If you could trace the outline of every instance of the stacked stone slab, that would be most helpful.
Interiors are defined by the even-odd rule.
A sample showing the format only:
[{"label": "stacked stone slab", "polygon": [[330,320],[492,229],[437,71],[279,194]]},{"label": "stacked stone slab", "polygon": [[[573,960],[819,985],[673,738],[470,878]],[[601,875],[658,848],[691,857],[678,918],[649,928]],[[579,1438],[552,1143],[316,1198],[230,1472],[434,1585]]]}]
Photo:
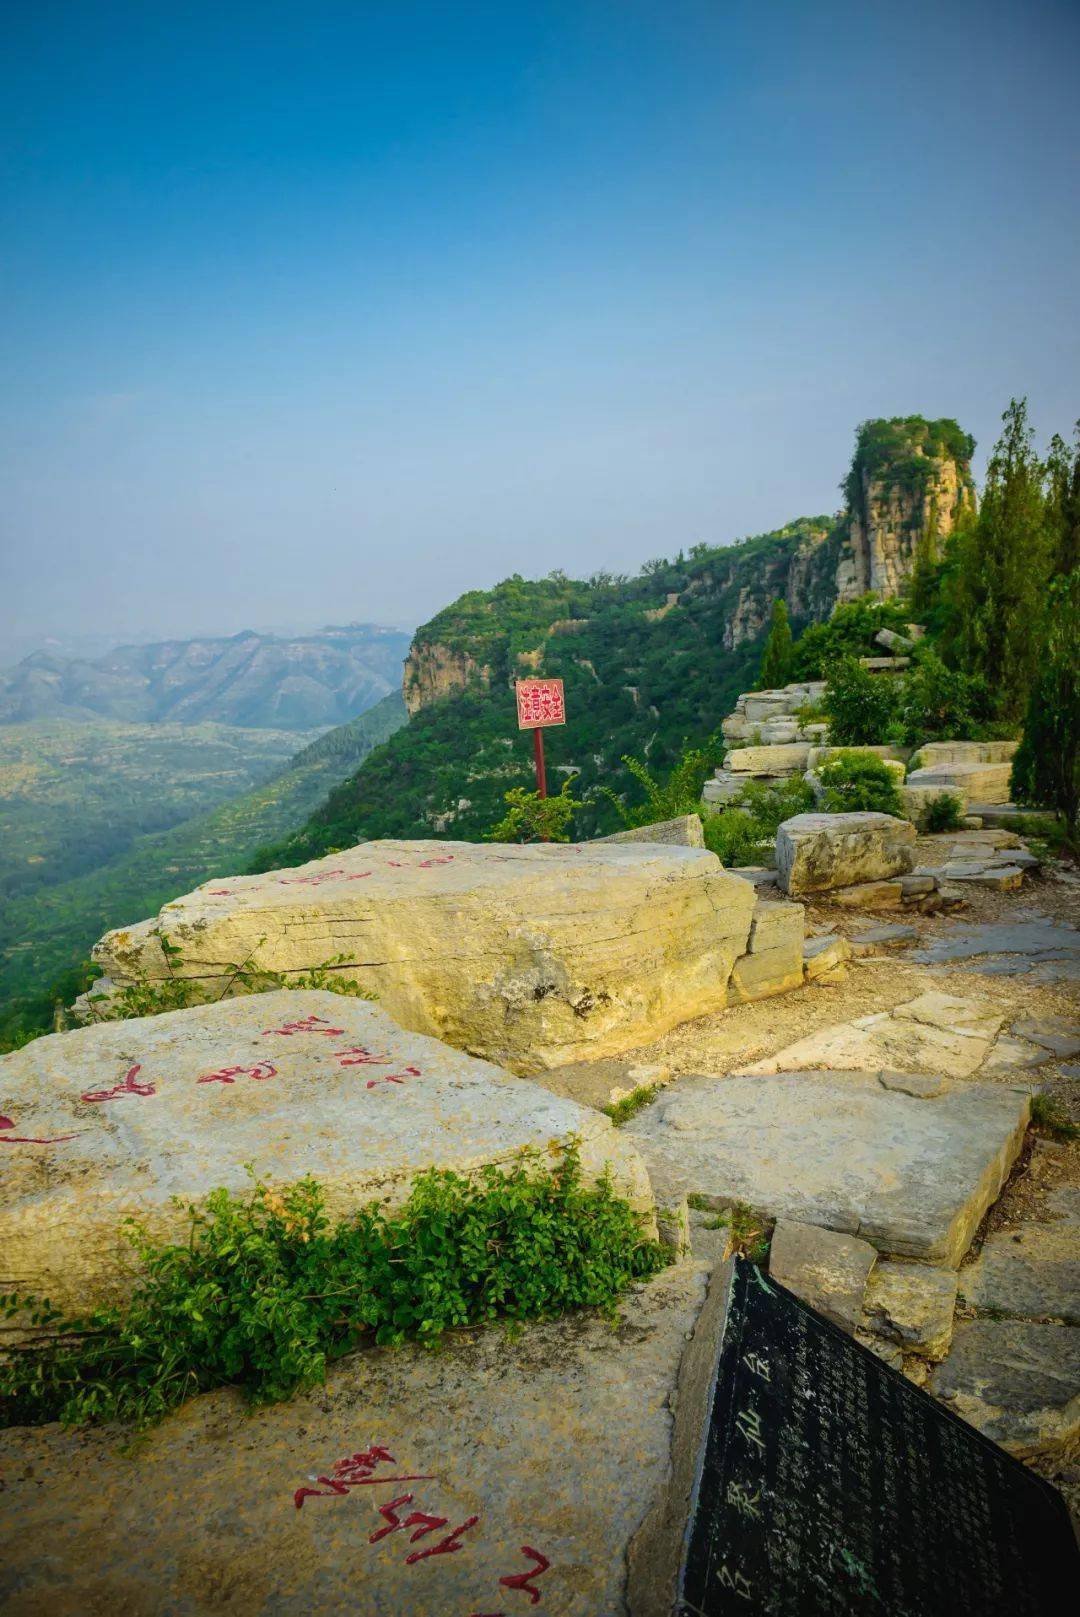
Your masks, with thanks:
[{"label": "stacked stone slab", "polygon": [[799,741],[811,742],[826,732],[827,726],[816,721],[803,725],[797,716],[800,709],[821,700],[826,687],[824,680],[789,684],[781,689],[746,692],[738,696],[734,712],[722,721],[722,734],[734,746],[757,739],[764,745]]},{"label": "stacked stone slab", "polygon": [[6,1272],[22,1290],[49,1297],[58,1307],[81,1311],[125,1287],[131,1255],[120,1226],[129,1214],[162,1240],[183,1239],[187,1226],[184,1204],[201,1202],[218,1186],[240,1193],[251,1187],[247,1166],[278,1190],[311,1175],[323,1186],[329,1216],[340,1219],[372,1199],[401,1202],[419,1171],[435,1166],[472,1174],[488,1163],[511,1163],[526,1146],[547,1152],[551,1142],[579,1138],[585,1172],[593,1177],[609,1166],[621,1192],[647,1215],[653,1203],[647,1175],[635,1147],[604,1116],[427,1037],[405,1032],[374,1004],[321,991],[280,991],[45,1037],[0,1059],[0,1108],[5,1126],[0,1166],[0,1236]]},{"label": "stacked stone slab", "polygon": [[218,879],[165,906],[157,919],[107,934],[94,952],[113,987],[182,976],[214,997],[242,967],[285,973],[288,980],[334,960],[335,971],[369,989],[399,1023],[524,1073],[624,1051],[653,1039],[681,1022],[723,1007],[733,964],[748,948],[754,890],[704,849],[643,843],[478,846],[470,843],[385,841],[364,844],[293,869]]},{"label": "stacked stone slab", "polygon": [[953,791],[967,803],[1005,804],[1009,802],[1011,761],[1019,743],[1014,741],[978,742],[957,742],[926,743],[919,750],[919,767],[908,774],[908,788],[929,787],[938,792]]}]

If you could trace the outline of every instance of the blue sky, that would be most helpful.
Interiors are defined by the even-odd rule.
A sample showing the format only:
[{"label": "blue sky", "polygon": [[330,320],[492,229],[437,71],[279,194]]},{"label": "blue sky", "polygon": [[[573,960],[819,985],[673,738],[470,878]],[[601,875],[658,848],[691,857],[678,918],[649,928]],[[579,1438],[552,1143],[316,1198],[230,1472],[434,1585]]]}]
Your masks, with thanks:
[{"label": "blue sky", "polygon": [[721,542],[837,505],[857,421],[881,413],[955,414],[987,450],[1010,394],[1027,393],[1039,432],[1068,431],[1080,410],[1080,7],[1073,3],[885,4],[628,0],[262,4],[8,0],[0,136],[0,473],[4,482],[0,643],[47,633],[176,634],[366,618],[412,626],[462,591],[516,572],[623,570],[698,541]]}]

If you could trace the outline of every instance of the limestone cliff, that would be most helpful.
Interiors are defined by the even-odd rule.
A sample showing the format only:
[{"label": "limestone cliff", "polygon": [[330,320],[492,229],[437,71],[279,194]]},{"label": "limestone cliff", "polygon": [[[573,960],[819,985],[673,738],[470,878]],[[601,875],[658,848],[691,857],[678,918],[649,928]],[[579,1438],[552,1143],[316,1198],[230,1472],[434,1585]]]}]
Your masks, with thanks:
[{"label": "limestone cliff", "polygon": [[961,512],[974,507],[975,497],[970,466],[973,442],[952,420],[925,421],[921,416],[866,422],[859,430],[854,459],[843,489],[847,497],[847,529],[835,572],[836,600],[847,601],[871,592],[883,598],[897,597],[910,575],[920,540],[933,552],[952,531]]},{"label": "limestone cliff", "polygon": [[460,693],[476,680],[486,684],[490,677],[490,669],[476,661],[467,651],[440,643],[414,639],[404,665],[403,680],[403,696],[410,716],[439,700]]}]

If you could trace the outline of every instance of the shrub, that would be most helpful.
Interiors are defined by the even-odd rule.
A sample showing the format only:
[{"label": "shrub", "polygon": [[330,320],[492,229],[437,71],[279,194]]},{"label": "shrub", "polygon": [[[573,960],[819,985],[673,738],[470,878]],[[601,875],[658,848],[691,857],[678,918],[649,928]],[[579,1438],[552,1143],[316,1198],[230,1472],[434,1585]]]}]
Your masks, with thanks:
[{"label": "shrub", "polygon": [[847,656],[842,658],[830,674],[823,703],[828,718],[830,742],[841,747],[883,743],[898,713],[900,695],[896,682],[886,675],[875,675],[865,669],[855,657]]},{"label": "shrub", "polygon": [[750,782],[728,801],[725,807],[704,817],[705,843],[729,869],[754,864],[769,852],[779,826],[786,820],[814,808],[814,792],[800,775],[777,783]]},{"label": "shrub", "polygon": [[324,1380],[328,1363],[366,1343],[397,1345],[410,1337],[431,1343],[447,1330],[496,1320],[546,1317],[581,1307],[611,1308],[624,1288],[664,1266],[662,1249],[642,1235],[640,1218],[603,1178],[593,1188],[583,1184],[577,1148],[571,1145],[553,1168],[542,1169],[533,1153],[508,1170],[488,1165],[475,1180],[432,1169],[418,1178],[404,1207],[390,1213],[377,1201],[330,1229],[321,1188],[310,1179],[280,1193],[258,1182],[247,1199],[217,1189],[202,1209],[189,1207],[190,1239],[163,1246],[136,1228],[130,1235],[143,1267],[130,1301],[78,1319],[62,1319],[47,1304],[12,1296],[1,1299],[9,1317],[32,1306],[35,1335],[9,1351],[0,1366],[0,1393],[13,1423],[123,1421],[149,1425],[195,1393],[226,1383],[239,1384],[253,1403],[275,1402]]},{"label": "shrub", "polygon": [[983,682],[960,671],[948,668],[933,651],[920,651],[916,664],[900,685],[900,714],[903,738],[907,745],[917,745],[929,740],[946,739],[975,739],[982,733],[981,722],[985,715],[987,698]]},{"label": "shrub", "polygon": [[963,809],[962,800],[953,793],[943,792],[928,799],[925,805],[922,816],[922,825],[925,830],[932,833],[940,833],[960,829],[963,819]]},{"label": "shrub", "polygon": [[714,764],[710,753],[702,749],[686,749],[663,783],[658,782],[643,761],[629,756],[622,758],[624,766],[647,794],[645,803],[635,808],[627,808],[609,788],[600,789],[614,804],[624,822],[630,827],[641,827],[701,811],[703,788]]},{"label": "shrub", "polygon": [[539,793],[518,786],[503,794],[508,812],[487,834],[487,840],[506,843],[515,842],[524,843],[542,841],[566,842],[570,840],[570,828],[575,810],[579,805],[570,792],[574,776],[565,779],[559,794],[542,798]]},{"label": "shrub", "polygon": [[907,606],[892,602],[883,602],[872,596],[839,605],[827,622],[809,625],[795,644],[789,679],[827,679],[839,658],[846,656],[881,655],[881,649],[873,641],[876,634],[882,627],[904,632],[909,614]]},{"label": "shrub", "polygon": [[903,805],[893,776],[882,759],[869,752],[844,751],[824,764],[816,771],[825,790],[824,805],[829,812],[873,811],[903,817]]}]

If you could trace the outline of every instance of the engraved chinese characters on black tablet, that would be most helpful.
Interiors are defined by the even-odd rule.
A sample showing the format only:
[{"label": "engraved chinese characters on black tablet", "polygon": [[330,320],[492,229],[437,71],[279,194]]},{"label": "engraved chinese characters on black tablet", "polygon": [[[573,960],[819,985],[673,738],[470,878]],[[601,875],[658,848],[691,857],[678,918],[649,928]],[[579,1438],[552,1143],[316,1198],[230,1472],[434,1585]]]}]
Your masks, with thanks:
[{"label": "engraved chinese characters on black tablet", "polygon": [[728,1310],[695,1492],[680,1584],[679,1617],[868,1613],[891,1617],[1050,1617],[1059,1617],[1080,1589],[1080,1557],[1065,1505],[1055,1490],[743,1259],[735,1261]]}]

